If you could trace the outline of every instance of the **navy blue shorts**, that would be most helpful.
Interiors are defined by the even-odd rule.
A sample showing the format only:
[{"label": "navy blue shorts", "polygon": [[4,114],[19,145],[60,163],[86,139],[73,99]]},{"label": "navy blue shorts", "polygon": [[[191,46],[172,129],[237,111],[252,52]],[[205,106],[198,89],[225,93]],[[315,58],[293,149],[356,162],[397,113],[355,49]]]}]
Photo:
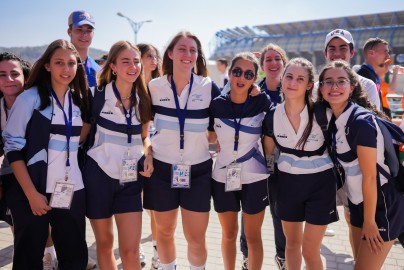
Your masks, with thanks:
[{"label": "navy blue shorts", "polygon": [[242,190],[237,191],[225,192],[225,184],[212,179],[212,195],[214,202],[214,207],[216,212],[220,213],[229,211],[236,212],[240,212],[240,202],[242,207],[243,212],[250,214],[256,214],[262,211],[269,205],[268,196],[267,183],[267,179],[261,180],[253,183],[247,184],[242,184]]},{"label": "navy blue shorts", "polygon": [[336,184],[332,170],[331,169],[314,174],[305,174],[295,175],[279,171],[278,193],[276,207],[276,212],[281,220],[292,222],[301,222],[305,221],[311,224],[318,225],[326,225],[338,220],[338,213],[336,207]]},{"label": "navy blue shorts", "polygon": [[[378,193],[375,218],[376,223],[379,229],[379,232],[384,241],[388,241],[395,240],[400,234],[404,232],[404,196],[398,193],[398,192],[390,182],[388,182],[378,189]],[[350,219],[351,225],[360,228],[363,226],[364,214],[363,202],[357,205],[356,205],[349,201]]]},{"label": "navy blue shorts", "polygon": [[212,158],[204,162],[191,166],[191,187],[187,189],[171,187],[171,176],[172,164],[167,163],[154,159],[153,162],[154,168],[154,172],[150,178],[144,180],[144,194],[143,198],[144,208],[162,212],[177,209],[179,206],[187,210],[197,212],[210,212],[211,186]]},{"label": "navy blue shorts", "polygon": [[[143,178],[140,178],[138,172],[138,181],[123,184],[120,184],[119,180],[109,177],[98,165],[91,157],[88,157],[83,172],[83,178],[85,186],[87,208],[86,214],[89,219],[98,219],[109,218],[115,214],[133,212],[142,212],[142,208],[141,195],[143,183]],[[140,163],[143,160],[139,160]]]},{"label": "navy blue shorts", "polygon": [[17,181],[14,176],[14,174],[10,173],[12,174],[1,175],[2,186],[3,190],[3,197],[0,201],[0,220],[2,220],[9,224],[11,226],[13,226],[13,222],[12,220],[11,213],[7,205],[6,198],[8,194],[8,191],[12,182],[13,181]]}]

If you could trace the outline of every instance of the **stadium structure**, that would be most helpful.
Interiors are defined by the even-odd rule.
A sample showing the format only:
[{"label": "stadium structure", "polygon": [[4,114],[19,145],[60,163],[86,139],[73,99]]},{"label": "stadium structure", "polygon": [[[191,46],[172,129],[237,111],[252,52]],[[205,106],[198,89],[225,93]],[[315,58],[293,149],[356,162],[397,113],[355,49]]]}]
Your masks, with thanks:
[{"label": "stadium structure", "polygon": [[217,31],[210,48],[214,47],[209,60],[215,60],[221,57],[226,58],[230,60],[236,53],[244,51],[259,52],[269,43],[275,43],[282,47],[287,53],[289,58],[300,56],[304,57],[311,61],[315,66],[319,67],[325,64],[324,49],[324,45],[326,34],[332,30],[337,28],[349,30],[352,34],[355,42],[354,46],[356,53],[351,64],[359,64],[363,62],[363,58],[362,47],[367,39],[373,37],[378,37],[388,41],[391,52],[391,57],[398,63],[404,65],[404,11],[398,11],[384,13],[314,20],[285,23],[264,25],[238,27]]}]

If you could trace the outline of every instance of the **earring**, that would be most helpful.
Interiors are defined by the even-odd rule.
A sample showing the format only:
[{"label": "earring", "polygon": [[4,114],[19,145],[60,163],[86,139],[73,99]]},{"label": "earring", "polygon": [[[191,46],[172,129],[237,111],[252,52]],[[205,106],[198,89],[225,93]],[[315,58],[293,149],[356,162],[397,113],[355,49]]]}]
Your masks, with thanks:
[{"label": "earring", "polygon": [[115,77],[117,75],[115,71],[112,71],[112,73]]}]

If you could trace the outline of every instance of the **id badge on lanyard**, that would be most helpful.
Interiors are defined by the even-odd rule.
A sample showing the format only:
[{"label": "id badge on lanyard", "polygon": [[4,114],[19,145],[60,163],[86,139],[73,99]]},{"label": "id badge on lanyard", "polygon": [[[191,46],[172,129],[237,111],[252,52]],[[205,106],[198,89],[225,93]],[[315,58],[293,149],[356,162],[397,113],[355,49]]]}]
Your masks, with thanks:
[{"label": "id badge on lanyard", "polygon": [[137,181],[137,166],[138,168],[137,160],[130,152],[128,148],[128,151],[127,151],[122,159],[120,170],[120,184],[123,184]]},{"label": "id badge on lanyard", "polygon": [[279,158],[279,151],[277,147],[275,147],[272,153],[272,154],[267,157],[266,158],[266,162],[268,173],[273,174],[275,173],[275,166]]},{"label": "id badge on lanyard", "polygon": [[66,175],[64,179],[59,179],[56,183],[54,190],[51,196],[49,206],[53,208],[68,209],[70,209],[72,200],[74,193],[74,184],[70,181],[68,176],[69,174],[67,168],[66,170]]},{"label": "id badge on lanyard", "polygon": [[[137,159],[131,153],[130,148],[128,148],[121,160],[120,171],[120,175],[119,180],[122,185],[126,183],[137,181]],[[114,93],[116,97],[120,103],[124,114],[127,126],[127,142],[129,146],[132,141],[132,133],[130,132],[132,129],[132,113],[133,109],[132,102],[128,111],[125,107],[118,89],[116,86],[115,82],[113,82],[112,85]],[[135,94],[136,90],[132,88],[131,92],[131,96]]]},{"label": "id badge on lanyard", "polygon": [[240,190],[242,189],[241,178],[242,164],[240,163],[234,162],[227,166],[227,170],[225,187],[225,191],[228,192]]},{"label": "id badge on lanyard", "polygon": [[191,74],[188,96],[184,109],[181,109],[180,106],[174,79],[173,80],[174,75],[171,75],[171,85],[175,102],[178,120],[179,120],[180,136],[180,157],[181,155],[180,163],[172,165],[171,176],[171,188],[182,188],[187,189],[191,187],[191,166],[183,164],[184,140],[185,123],[188,101],[189,97],[192,90],[193,80],[193,74]]},{"label": "id badge on lanyard", "polygon": [[229,98],[229,100],[232,110],[234,114],[234,127],[235,131],[234,140],[234,149],[233,147],[234,162],[227,166],[225,189],[226,192],[237,191],[242,189],[241,177],[242,167],[242,163],[237,162],[237,161],[239,138],[242,116],[243,116],[250,101],[249,95],[246,101],[243,106],[241,115],[238,122],[236,118],[236,113],[234,109],[233,104]]},{"label": "id badge on lanyard", "polygon": [[275,172],[275,154],[273,153],[268,157],[267,156],[266,161],[267,169],[270,174],[274,174]]},{"label": "id badge on lanyard", "polygon": [[191,167],[190,165],[180,164],[173,164],[172,166],[171,183],[171,187],[174,188],[190,188],[191,186]]},{"label": "id badge on lanyard", "polygon": [[62,105],[53,89],[50,89],[51,94],[55,100],[57,105],[63,113],[66,130],[66,142],[67,148],[66,150],[67,154],[66,158],[65,177],[57,181],[53,192],[50,201],[49,206],[53,208],[70,209],[72,200],[74,193],[74,186],[73,182],[69,180],[70,162],[70,141],[72,130],[72,105],[72,95],[70,91],[68,93],[69,97],[69,101],[68,116],[66,114]]}]

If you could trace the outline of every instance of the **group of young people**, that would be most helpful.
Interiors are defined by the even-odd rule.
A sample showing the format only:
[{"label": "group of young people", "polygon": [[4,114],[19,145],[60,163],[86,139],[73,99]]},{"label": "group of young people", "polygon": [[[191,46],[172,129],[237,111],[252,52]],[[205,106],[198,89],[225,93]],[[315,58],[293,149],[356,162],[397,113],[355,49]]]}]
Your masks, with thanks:
[{"label": "group of young people", "polygon": [[[312,62],[300,57],[289,60],[284,50],[275,44],[270,44],[262,50],[259,60],[252,52],[237,53],[232,60],[228,72],[228,83],[222,93],[209,76],[200,40],[190,32],[180,32],[169,42],[161,59],[154,46],[120,41],[113,44],[102,67],[96,66],[91,58],[79,52],[91,42],[95,26],[91,16],[86,11],[73,12],[69,19],[69,35],[78,35],[77,45],[62,39],[53,41],[33,67],[28,77],[24,77],[25,63],[16,56],[0,58],[0,89],[4,96],[1,105],[1,123],[6,165],[12,168],[3,174],[2,168],[3,189],[14,227],[14,246],[13,269],[43,269],[43,255],[50,231],[55,247],[60,269],[87,269],[88,254],[85,236],[85,217],[89,217],[95,237],[99,269],[117,269],[113,248],[113,217],[118,229],[119,252],[124,269],[141,269],[139,253],[143,208],[150,210],[154,246],[158,246],[150,269],[175,270],[176,266],[175,232],[179,212],[181,213],[190,270],[204,270],[208,254],[205,239],[212,199],[222,227],[222,254],[225,269],[236,269],[236,238],[238,231],[238,211],[243,210],[243,230],[248,250],[248,269],[262,269],[264,254],[261,232],[266,206],[270,204],[274,222],[277,253],[275,258],[280,269],[301,269],[303,258],[307,269],[323,269],[320,253],[320,246],[327,225],[338,220],[336,197],[337,187],[332,168],[334,164],[327,150],[326,140],[314,114],[314,104],[326,104],[335,154],[346,172],[346,183],[341,190],[347,195],[355,269],[380,269],[394,241],[404,230],[404,199],[376,169],[376,163],[388,170],[384,163],[382,134],[374,119],[375,115],[384,116],[369,99],[358,78],[347,63],[353,55],[353,39],[348,31],[338,29],[327,34],[324,53],[329,61],[319,74],[317,97],[311,95],[315,84],[315,72]],[[370,110],[367,117],[355,120],[354,142],[349,142],[344,127],[350,114],[359,105]],[[208,145],[214,143],[220,145],[214,166]],[[267,76],[255,84],[260,67]],[[83,159],[79,159],[79,151],[85,151]],[[353,153],[351,159],[345,158],[348,151]]]}]

